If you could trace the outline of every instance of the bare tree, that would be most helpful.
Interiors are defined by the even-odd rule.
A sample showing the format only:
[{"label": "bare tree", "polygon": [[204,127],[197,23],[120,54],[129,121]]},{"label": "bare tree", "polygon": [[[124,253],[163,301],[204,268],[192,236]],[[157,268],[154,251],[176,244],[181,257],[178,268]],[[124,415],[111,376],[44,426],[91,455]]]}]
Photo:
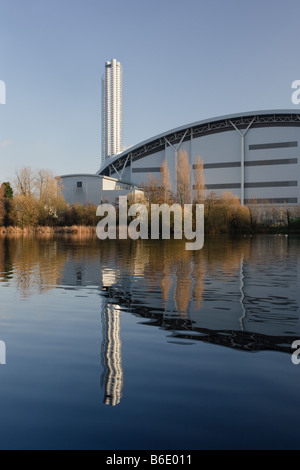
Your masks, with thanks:
[{"label": "bare tree", "polygon": [[14,222],[23,227],[29,224],[31,218],[32,225],[36,225],[36,216],[39,223],[43,225],[52,223],[57,220],[58,215],[58,211],[64,210],[66,205],[61,190],[61,182],[59,178],[55,178],[50,170],[41,169],[35,172],[29,167],[24,167],[17,171],[14,181],[14,186],[16,194],[14,209]]},{"label": "bare tree", "polygon": [[185,204],[191,203],[191,167],[189,161],[188,155],[186,151],[180,151],[177,157],[177,199],[180,204]]},{"label": "bare tree", "polygon": [[162,196],[163,202],[167,203],[171,200],[172,196],[172,188],[169,169],[166,160],[164,160],[161,169],[161,184]]},{"label": "bare tree", "polygon": [[30,197],[33,196],[35,181],[35,176],[33,170],[29,167],[24,167],[22,168],[16,172],[16,176],[13,182],[14,188],[17,194],[22,195],[26,197]]},{"label": "bare tree", "polygon": [[161,188],[159,179],[151,174],[150,174],[148,175],[147,176],[147,181],[141,185],[146,197],[150,203],[160,203],[161,201]]},{"label": "bare tree", "polygon": [[21,194],[16,196],[15,197],[13,203],[13,220],[15,224],[22,228],[30,226],[34,227],[38,224],[39,214],[39,210],[37,201],[32,197],[27,197]]},{"label": "bare tree", "polygon": [[240,206],[240,201],[238,196],[233,194],[231,191],[225,191],[220,195],[220,199],[224,206],[225,207],[232,208],[234,207],[235,208]]},{"label": "bare tree", "polygon": [[55,178],[53,174],[50,170],[40,169],[37,173],[35,177],[35,192],[38,199],[43,205],[47,209],[55,208],[61,204],[63,197],[61,191],[60,180],[59,178]]},{"label": "bare tree", "polygon": [[199,204],[204,203],[205,197],[206,195],[205,178],[203,170],[203,159],[202,161],[199,155],[196,159],[195,163],[194,178],[194,203],[198,203]]}]

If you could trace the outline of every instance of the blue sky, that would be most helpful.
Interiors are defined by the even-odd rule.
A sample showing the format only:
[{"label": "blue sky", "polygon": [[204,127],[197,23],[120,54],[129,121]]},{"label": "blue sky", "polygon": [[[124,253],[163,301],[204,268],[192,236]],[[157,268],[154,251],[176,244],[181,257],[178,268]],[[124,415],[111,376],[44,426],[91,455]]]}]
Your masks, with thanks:
[{"label": "blue sky", "polygon": [[101,110],[100,106],[101,82],[105,61],[115,58],[122,63],[124,103],[123,143],[126,147],[178,126],[207,118],[231,113],[264,109],[300,109],[291,102],[291,82],[300,78],[299,55],[299,30],[300,0],[253,0],[249,2],[238,0],[150,0],[0,0],[0,79],[6,82],[6,105],[0,105],[0,182],[13,178],[15,170],[25,165],[34,168],[48,168],[56,174],[83,172],[94,173],[100,166]]}]

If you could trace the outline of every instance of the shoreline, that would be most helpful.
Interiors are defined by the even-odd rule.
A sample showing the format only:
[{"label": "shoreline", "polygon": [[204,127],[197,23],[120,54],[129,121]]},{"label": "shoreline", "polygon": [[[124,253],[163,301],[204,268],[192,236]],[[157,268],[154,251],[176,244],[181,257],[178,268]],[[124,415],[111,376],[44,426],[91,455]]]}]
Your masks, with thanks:
[{"label": "shoreline", "polygon": [[[0,237],[10,236],[18,236],[29,235],[33,236],[38,235],[75,235],[96,236],[96,226],[74,225],[70,226],[54,226],[56,227],[47,226],[27,227],[21,228],[16,226],[2,227],[0,225]],[[205,232],[205,236],[213,237],[216,236],[225,235],[235,237],[250,237],[258,235],[300,235],[300,229],[292,227],[290,228],[282,226],[283,227],[263,227],[263,226],[248,231],[232,232]]]},{"label": "shoreline", "polygon": [[92,226],[72,225],[73,226],[53,227],[48,226],[26,227],[22,228],[13,226],[5,227],[0,227],[0,236],[13,235],[41,235],[46,234],[44,235],[61,234],[87,234],[96,235],[96,227]]}]

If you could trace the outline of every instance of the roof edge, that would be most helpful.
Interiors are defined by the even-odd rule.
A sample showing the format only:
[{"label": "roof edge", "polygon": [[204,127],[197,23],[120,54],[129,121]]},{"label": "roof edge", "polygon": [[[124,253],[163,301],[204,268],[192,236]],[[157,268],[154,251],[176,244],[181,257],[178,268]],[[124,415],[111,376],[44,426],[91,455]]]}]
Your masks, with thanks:
[{"label": "roof edge", "polygon": [[180,132],[186,129],[214,122],[231,119],[254,116],[257,115],[287,114],[298,115],[300,121],[300,109],[297,110],[293,109],[277,109],[275,110],[266,110],[252,111],[223,115],[206,119],[193,122],[171,129],[140,142],[128,148],[122,152],[118,154],[111,157],[107,157],[105,161],[96,173],[98,175],[110,164],[122,157],[144,145],[168,135],[178,132]]}]

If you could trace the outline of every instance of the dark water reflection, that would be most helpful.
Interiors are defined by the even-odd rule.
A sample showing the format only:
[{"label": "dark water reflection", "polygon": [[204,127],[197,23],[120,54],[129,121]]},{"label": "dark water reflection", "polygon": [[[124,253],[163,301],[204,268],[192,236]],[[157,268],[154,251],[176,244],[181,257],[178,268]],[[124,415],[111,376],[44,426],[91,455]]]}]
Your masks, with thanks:
[{"label": "dark water reflection", "polygon": [[77,237],[51,238],[0,238],[0,280],[15,287],[23,298],[29,298],[32,294],[45,292],[57,287],[76,288],[87,286],[98,287],[108,306],[116,304],[144,318],[151,319],[149,323],[173,331],[174,338],[186,338],[195,340],[217,342],[228,346],[255,350],[270,349],[290,352],[290,345],[284,345],[300,335],[299,310],[299,272],[300,239],[282,236],[262,236],[238,240],[231,240],[225,237],[206,241],[204,249],[197,251],[186,251],[181,241],[116,242],[112,241],[105,242]]},{"label": "dark water reflection", "polygon": [[[45,295],[51,297],[51,291],[77,291],[75,309],[83,309],[89,294],[96,294],[98,301],[93,301],[94,308],[101,310],[101,376],[100,380],[103,403],[114,406],[123,402],[125,375],[122,354],[122,335],[121,314],[126,312],[140,319],[138,323],[167,332],[166,340],[169,344],[191,346],[201,342],[247,352],[274,351],[291,354],[291,343],[300,338],[299,305],[299,270],[300,242],[298,238],[279,236],[263,236],[233,240],[225,237],[207,239],[202,250],[193,252],[185,250],[182,241],[141,241],[105,242],[90,238],[45,236],[40,238],[0,238],[0,295],[8,289],[11,293],[10,300],[17,297],[30,305],[31,299]],[[9,300],[6,295],[2,303],[1,321],[9,316]]]}]

